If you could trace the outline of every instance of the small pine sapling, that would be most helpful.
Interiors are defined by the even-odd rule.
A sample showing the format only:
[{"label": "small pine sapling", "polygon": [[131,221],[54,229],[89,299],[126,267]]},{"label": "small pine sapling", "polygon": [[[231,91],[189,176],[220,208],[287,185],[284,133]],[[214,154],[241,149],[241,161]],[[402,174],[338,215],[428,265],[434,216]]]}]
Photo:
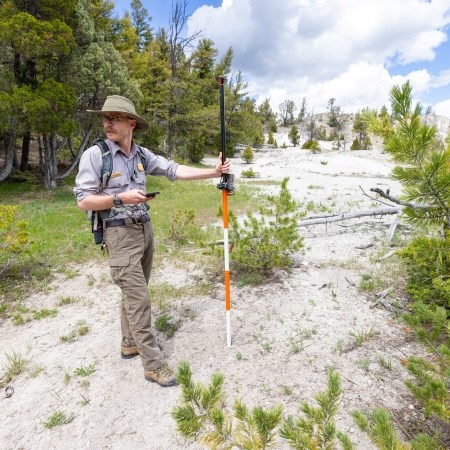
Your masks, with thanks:
[{"label": "small pine sapling", "polygon": [[342,391],[339,374],[335,370],[330,370],[328,374],[328,385],[326,391],[318,393],[315,398],[319,406],[314,407],[305,402],[300,405],[300,409],[303,414],[303,416],[294,420],[293,416],[288,417],[281,428],[280,433],[281,437],[288,441],[291,447],[295,449],[336,449],[338,441],[344,450],[352,450],[353,446],[348,436],[336,430],[335,420]]},{"label": "small pine sapling", "polygon": [[353,150],[361,150],[361,147],[359,139],[356,137],[353,141],[351,146],[350,149]]},{"label": "small pine sapling", "polygon": [[251,147],[249,146],[247,146],[244,150],[242,154],[242,159],[248,164],[253,162],[254,160],[254,153]]},{"label": "small pine sapling", "polygon": [[300,134],[297,126],[293,124],[289,131],[288,135],[289,139],[294,147],[298,145],[300,140]]},{"label": "small pine sapling", "polygon": [[260,208],[258,216],[249,212],[241,224],[234,214],[230,213],[230,233],[233,246],[230,255],[232,263],[237,265],[241,270],[249,272],[257,272],[266,274],[275,268],[288,268],[292,266],[292,255],[303,247],[303,240],[298,231],[297,226],[299,215],[296,211],[298,205],[287,188],[288,177],[282,181],[279,196],[267,196],[268,205]]},{"label": "small pine sapling", "polygon": [[383,408],[377,408],[371,411],[365,412],[354,411],[352,415],[360,429],[365,432],[380,450],[444,450],[438,440],[423,433],[418,434],[410,443],[405,443],[401,441],[392,423],[389,413]]},{"label": "small pine sapling", "polygon": [[185,210],[177,210],[173,216],[169,226],[168,237],[174,241],[180,243],[185,243],[188,239],[188,238],[196,228],[195,217],[195,211],[187,209]]},{"label": "small pine sapling", "polygon": [[243,170],[241,173],[241,176],[245,178],[253,178],[257,177],[257,173],[251,167],[247,170]]},{"label": "small pine sapling", "polygon": [[224,378],[222,374],[214,374],[208,386],[193,381],[191,371],[187,362],[182,362],[178,370],[177,379],[182,388],[182,403],[171,412],[177,424],[177,431],[186,438],[197,440],[211,449],[240,448],[261,450],[273,447],[276,440],[276,430],[281,421],[282,409],[280,405],[269,410],[257,407],[250,411],[240,399],[235,401],[232,414],[226,413],[224,407],[224,395],[223,386]]}]

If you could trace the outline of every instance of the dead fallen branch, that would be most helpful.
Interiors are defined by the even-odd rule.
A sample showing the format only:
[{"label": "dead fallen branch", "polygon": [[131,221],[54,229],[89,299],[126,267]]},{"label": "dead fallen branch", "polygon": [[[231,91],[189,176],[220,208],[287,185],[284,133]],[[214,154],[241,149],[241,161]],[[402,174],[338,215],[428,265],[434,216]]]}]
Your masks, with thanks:
[{"label": "dead fallen branch", "polygon": [[423,208],[423,207],[409,203],[403,201],[398,198],[391,195],[389,190],[386,190],[386,192],[379,188],[371,188],[370,191],[373,192],[377,193],[379,196],[392,202],[399,205],[407,206],[414,209],[415,208]]},{"label": "dead fallen branch", "polygon": [[364,250],[374,246],[373,242],[368,244],[354,247],[357,249],[359,249]]},{"label": "dead fallen branch", "polygon": [[298,222],[298,226],[306,226],[319,224],[323,224],[341,221],[355,218],[371,216],[382,216],[392,214],[396,214],[402,211],[403,207],[399,206],[397,207],[390,207],[380,208],[369,210],[361,210],[357,211],[343,212],[328,216],[324,217],[319,217],[307,218],[303,219]]},{"label": "dead fallen branch", "polygon": [[381,305],[388,311],[392,313],[394,312],[392,307],[390,303],[389,302],[385,300],[380,298],[371,306],[369,307],[372,309],[380,305]]},{"label": "dead fallen branch", "polygon": [[395,250],[392,250],[384,255],[378,258],[379,262],[380,261],[387,259],[396,254],[397,250],[393,249]]},{"label": "dead fallen branch", "polygon": [[394,290],[394,289],[393,285],[384,290],[378,293],[377,292],[378,299],[369,307],[372,309],[380,305],[382,306],[388,311],[394,314],[403,311],[398,305],[394,307],[388,299],[389,294]]},{"label": "dead fallen branch", "polygon": [[344,277],[345,279],[349,284],[350,285],[353,287],[357,284],[351,281],[346,277]]}]

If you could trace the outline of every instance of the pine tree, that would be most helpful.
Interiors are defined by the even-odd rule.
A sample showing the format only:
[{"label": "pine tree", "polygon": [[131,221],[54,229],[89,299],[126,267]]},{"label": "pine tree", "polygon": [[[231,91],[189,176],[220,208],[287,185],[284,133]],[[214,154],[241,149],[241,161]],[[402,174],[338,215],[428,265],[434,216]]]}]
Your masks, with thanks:
[{"label": "pine tree", "polygon": [[328,102],[327,108],[328,110],[328,125],[333,128],[337,127],[339,123],[341,116],[342,115],[340,106],[335,105],[336,98],[330,98]]},{"label": "pine tree", "polygon": [[[52,3],[48,0],[42,0],[35,2],[19,2],[8,10],[0,25],[1,31],[1,40],[4,50],[3,67],[12,81],[6,91],[2,92],[2,107],[9,110],[6,133],[12,136],[23,135],[25,141],[29,141],[31,130],[43,133],[44,148],[42,169],[44,176],[44,183],[47,188],[55,188],[57,175],[56,154],[59,147],[58,134],[68,136],[75,126],[73,115],[76,101],[75,93],[68,83],[67,64],[76,45],[71,25],[76,11],[76,2],[72,0],[66,2],[58,1]],[[22,103],[21,108],[30,112],[22,117],[13,114],[17,109],[14,103],[17,98]],[[16,149],[7,149],[7,161],[9,155]],[[29,102],[28,107],[24,107],[25,101]],[[12,169],[7,164],[7,169]]]},{"label": "pine tree", "polygon": [[400,181],[404,187],[404,198],[406,202],[413,202],[418,205],[427,205],[427,208],[405,208],[405,213],[411,220],[423,224],[433,224],[450,229],[450,179],[448,167],[448,161],[450,161],[450,148],[445,149],[437,143],[437,131],[435,127],[426,125],[421,122],[421,105],[417,104],[413,109],[411,98],[412,87],[408,82],[401,87],[394,86],[391,91],[393,118],[399,122],[393,133],[389,136],[386,142],[386,150],[393,156],[395,161],[403,164],[394,168],[393,173],[394,178]]},{"label": "pine tree", "polygon": [[254,153],[250,146],[247,146],[244,150],[242,154],[242,159],[248,164],[254,161]]},{"label": "pine tree", "polygon": [[273,112],[268,98],[266,98],[262,104],[258,107],[258,111],[262,118],[262,120],[264,127],[264,131],[266,132],[270,125],[271,124],[269,123],[275,119],[275,113]]},{"label": "pine tree", "polygon": [[[420,236],[411,241],[405,249],[399,252],[406,262],[408,278],[407,290],[414,301],[410,313],[404,317],[414,328],[418,336],[432,352],[435,358],[428,360],[412,357],[408,359],[408,369],[415,377],[415,381],[407,381],[408,388],[425,405],[427,414],[433,414],[450,423],[450,396],[448,388],[448,378],[450,371],[450,328],[447,311],[450,307],[450,281],[448,275],[450,271],[450,178],[449,173],[450,147],[445,148],[438,140],[436,128],[423,122],[421,116],[422,108],[420,104],[413,105],[411,84],[408,82],[400,87],[395,85],[391,90],[392,118],[396,124],[393,128],[386,127],[386,116],[379,117],[373,113],[366,116],[370,127],[384,136],[385,148],[399,165],[393,169],[393,176],[403,184],[402,202],[405,206],[404,213],[412,222],[422,226],[429,225],[430,236]],[[440,238],[431,233],[439,228],[441,232]]]},{"label": "pine tree", "polygon": [[285,100],[284,102],[279,105],[280,114],[282,121],[284,127],[294,124],[294,114],[296,110],[297,109],[294,101],[290,100]]},{"label": "pine tree", "polygon": [[352,150],[360,150],[361,148],[360,142],[358,138],[355,138],[352,143],[351,147],[349,148]]},{"label": "pine tree", "polygon": [[360,148],[364,148],[363,146],[363,142],[367,135],[367,123],[364,119],[362,114],[358,111],[355,115],[352,128],[354,132],[358,133],[359,137],[359,144]]},{"label": "pine tree", "polygon": [[372,143],[370,137],[367,135],[366,135],[362,143],[362,149],[367,150],[372,149]]},{"label": "pine tree", "polygon": [[296,125],[292,125],[292,126],[289,131],[288,136],[290,140],[294,147],[297,146],[300,140],[300,136],[298,128]]},{"label": "pine tree", "polygon": [[307,104],[306,97],[303,97],[301,105],[300,110],[298,117],[298,121],[301,123],[303,122],[306,116],[307,110]]},{"label": "pine tree", "polygon": [[391,90],[392,118],[398,124],[393,128],[386,128],[386,122],[372,113],[365,116],[371,130],[385,137],[385,148],[393,157],[394,161],[401,164],[393,169],[393,177],[402,183],[404,192],[402,198],[407,205],[403,211],[412,222],[424,225],[435,225],[450,229],[450,179],[448,165],[450,158],[450,147],[445,148],[437,142],[437,128],[422,123],[421,118],[422,107],[419,103],[413,106],[411,96],[412,89],[409,81],[400,87],[395,85]]},{"label": "pine tree", "polygon": [[130,5],[132,9],[131,15],[138,39],[137,47],[139,52],[143,52],[152,39],[152,30],[150,26],[151,20],[147,11],[143,6],[141,0],[132,0]]},{"label": "pine tree", "polygon": [[297,204],[287,188],[288,177],[282,181],[279,196],[267,196],[268,205],[260,208],[258,215],[249,213],[243,222],[238,221],[235,215],[230,212],[230,236],[234,243],[230,256],[232,263],[240,268],[240,271],[253,273],[266,274],[275,268],[288,268],[292,266],[292,254],[303,247],[303,238],[299,235],[297,226],[298,214],[296,214]]}]

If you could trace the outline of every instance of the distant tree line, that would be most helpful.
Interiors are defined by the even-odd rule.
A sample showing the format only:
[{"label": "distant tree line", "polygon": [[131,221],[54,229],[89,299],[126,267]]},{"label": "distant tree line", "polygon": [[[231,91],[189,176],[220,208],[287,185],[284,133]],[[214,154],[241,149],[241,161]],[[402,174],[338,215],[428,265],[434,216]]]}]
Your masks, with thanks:
[{"label": "distant tree line", "polygon": [[227,149],[231,155],[236,144],[257,145],[263,143],[263,126],[274,114],[270,111],[259,111],[246,91],[247,85],[240,72],[230,74],[234,51],[230,48],[219,58],[213,41],[202,36],[200,31],[186,37],[187,0],[173,1],[168,27],[155,30],[151,27],[151,17],[140,0],[131,0],[131,12],[119,19],[114,12],[114,1],[108,0],[0,0],[0,110],[3,119],[0,125],[0,181],[5,180],[14,170],[26,172],[36,161],[45,186],[51,189],[76,168],[82,153],[93,140],[103,134],[100,123],[86,113],[86,109],[100,109],[107,95],[125,95],[134,101],[139,111],[151,123],[150,131],[140,138],[140,143],[170,157],[198,162],[202,159],[206,151],[219,149],[220,139],[217,76],[227,75],[226,93]]}]

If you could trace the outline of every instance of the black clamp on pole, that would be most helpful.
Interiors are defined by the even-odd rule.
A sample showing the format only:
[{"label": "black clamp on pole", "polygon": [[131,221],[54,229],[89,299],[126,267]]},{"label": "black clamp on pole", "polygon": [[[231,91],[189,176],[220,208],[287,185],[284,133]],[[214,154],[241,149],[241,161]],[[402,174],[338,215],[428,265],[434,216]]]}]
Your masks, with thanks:
[{"label": "black clamp on pole", "polygon": [[[226,141],[225,118],[225,112],[224,89],[224,83],[228,80],[223,76],[219,76],[218,79],[220,95],[220,113],[221,135],[221,148],[222,164],[224,164],[226,160]],[[227,191],[228,195],[232,195],[235,193],[234,184],[234,174],[229,173],[227,174],[222,174],[220,182],[217,186],[218,189]]]}]

